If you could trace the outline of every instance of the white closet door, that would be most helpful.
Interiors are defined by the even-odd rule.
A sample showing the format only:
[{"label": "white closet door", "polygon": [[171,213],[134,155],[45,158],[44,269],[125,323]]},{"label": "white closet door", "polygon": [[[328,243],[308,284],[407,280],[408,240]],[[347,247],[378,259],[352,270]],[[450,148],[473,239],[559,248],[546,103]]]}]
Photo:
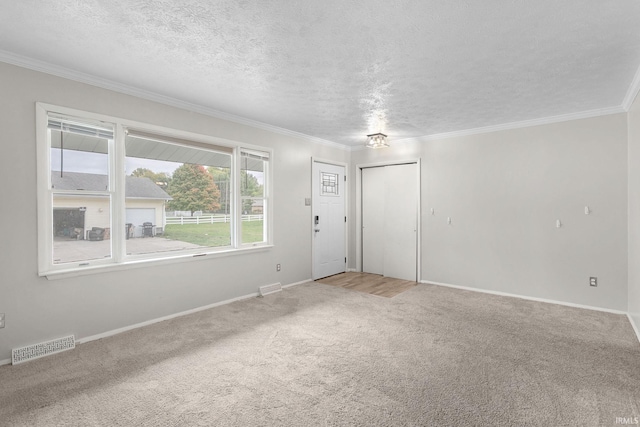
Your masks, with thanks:
[{"label": "white closet door", "polygon": [[385,219],[384,256],[384,276],[414,281],[417,279],[417,187],[416,164],[385,166],[385,205],[384,215]]},{"label": "white closet door", "polygon": [[413,281],[417,280],[417,247],[418,187],[417,164],[407,164],[362,169],[362,236],[363,272],[371,273]]},{"label": "white closet door", "polygon": [[384,244],[385,234],[384,224],[385,200],[385,167],[375,167],[371,168],[362,169],[362,242],[363,264],[363,272],[383,275],[384,272],[383,267]]}]

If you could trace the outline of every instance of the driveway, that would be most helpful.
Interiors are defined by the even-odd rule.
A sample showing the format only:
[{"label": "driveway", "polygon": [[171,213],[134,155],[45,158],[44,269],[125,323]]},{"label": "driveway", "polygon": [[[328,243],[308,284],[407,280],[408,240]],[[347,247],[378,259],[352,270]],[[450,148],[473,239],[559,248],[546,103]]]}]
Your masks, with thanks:
[{"label": "driveway", "polygon": [[[79,262],[104,258],[110,256],[110,252],[111,240],[96,241],[80,240],[54,240],[53,249],[54,259],[54,263]],[[147,238],[133,238],[125,241],[127,254],[130,255],[177,251],[204,247],[195,244],[158,237],[149,237]]]}]

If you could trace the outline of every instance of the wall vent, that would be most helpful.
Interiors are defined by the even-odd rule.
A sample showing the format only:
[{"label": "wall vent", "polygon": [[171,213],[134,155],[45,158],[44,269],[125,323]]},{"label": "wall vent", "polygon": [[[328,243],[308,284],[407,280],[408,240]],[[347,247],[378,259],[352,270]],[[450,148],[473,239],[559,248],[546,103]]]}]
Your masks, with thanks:
[{"label": "wall vent", "polygon": [[259,289],[260,296],[264,296],[270,294],[281,291],[282,287],[280,283],[275,283],[269,285],[261,286]]},{"label": "wall vent", "polygon": [[66,337],[60,338],[53,340],[16,349],[12,349],[12,364],[14,365],[40,358],[46,356],[75,348],[75,339],[74,334]]}]

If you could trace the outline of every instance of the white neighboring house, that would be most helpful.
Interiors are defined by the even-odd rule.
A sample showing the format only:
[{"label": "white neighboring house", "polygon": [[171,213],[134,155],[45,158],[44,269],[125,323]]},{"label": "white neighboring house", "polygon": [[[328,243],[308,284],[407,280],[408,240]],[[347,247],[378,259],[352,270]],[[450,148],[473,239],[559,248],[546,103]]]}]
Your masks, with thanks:
[{"label": "white neighboring house", "polygon": [[[86,239],[91,228],[96,227],[105,229],[104,239],[108,239],[111,233],[110,229],[111,225],[109,202],[105,197],[88,195],[84,196],[72,195],[74,196],[55,197],[53,201],[53,226],[54,238],[69,238]],[[127,176],[125,182],[126,223],[131,224],[130,237],[143,237],[143,223],[150,222],[154,227],[154,234],[162,233],[165,221],[165,210],[166,202],[172,199],[165,191],[148,178]],[[71,172],[64,172],[62,176],[59,171],[53,171],[52,176],[52,186],[57,189],[68,190],[103,191],[107,188],[107,175]]]}]

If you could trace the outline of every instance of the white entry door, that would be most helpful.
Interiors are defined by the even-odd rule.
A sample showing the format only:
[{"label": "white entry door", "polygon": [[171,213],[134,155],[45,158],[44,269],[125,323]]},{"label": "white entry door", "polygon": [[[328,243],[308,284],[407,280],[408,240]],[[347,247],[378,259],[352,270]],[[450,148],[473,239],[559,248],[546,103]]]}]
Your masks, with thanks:
[{"label": "white entry door", "polygon": [[346,258],[345,189],[345,167],[313,161],[312,169],[312,197],[313,257],[313,279],[325,277],[346,271]]},{"label": "white entry door", "polygon": [[417,164],[394,165],[362,169],[362,271],[412,281],[417,281],[417,262],[418,186]]}]

